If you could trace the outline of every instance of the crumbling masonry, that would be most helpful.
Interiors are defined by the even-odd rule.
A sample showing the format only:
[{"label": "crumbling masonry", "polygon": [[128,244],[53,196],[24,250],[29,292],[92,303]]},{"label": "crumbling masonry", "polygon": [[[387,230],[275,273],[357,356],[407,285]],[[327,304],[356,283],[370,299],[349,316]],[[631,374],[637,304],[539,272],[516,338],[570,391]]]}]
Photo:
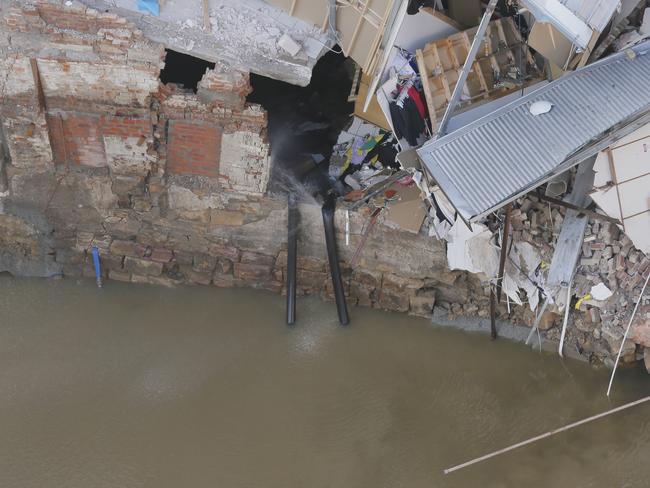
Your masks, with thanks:
[{"label": "crumbling masonry", "polygon": [[[165,46],[147,39],[138,27],[117,15],[88,8],[80,2],[42,1],[23,3],[3,1],[0,35],[0,128],[0,270],[23,276],[93,276],[90,246],[98,246],[108,280],[165,285],[196,284],[220,287],[250,286],[282,293],[286,260],[286,201],[266,194],[270,166],[269,146],[265,138],[266,115],[261,106],[245,103],[250,89],[248,74],[220,62],[200,80],[197,93],[161,83],[158,76],[164,65]],[[454,315],[488,316],[489,285],[468,273],[448,270],[444,243],[428,236],[425,228],[419,235],[382,226],[372,234],[354,271],[348,265],[368,216],[360,212],[351,213],[351,246],[345,246],[343,236],[338,239],[347,291],[351,303],[431,317],[434,305]],[[567,342],[584,356],[604,360],[616,354],[622,333],[618,332],[635,288],[650,266],[648,259],[613,229],[591,223],[578,285],[586,289],[589,273],[603,275],[619,291],[610,309],[576,316]],[[319,207],[303,204],[298,279],[300,293],[331,296]],[[520,201],[514,218],[515,238],[540,245],[532,234],[548,232],[548,242],[563,218],[561,209],[548,214],[546,203]],[[624,359],[632,363],[650,344],[650,332],[644,337],[640,328]],[[532,319],[525,307],[515,307],[509,314],[504,303],[499,310],[501,318],[531,325]],[[545,337],[556,339],[560,318],[553,316],[542,322]],[[604,321],[610,311],[618,322]],[[648,306],[644,305],[640,318],[646,320]],[[337,222],[343,230],[343,214],[338,213]]]}]

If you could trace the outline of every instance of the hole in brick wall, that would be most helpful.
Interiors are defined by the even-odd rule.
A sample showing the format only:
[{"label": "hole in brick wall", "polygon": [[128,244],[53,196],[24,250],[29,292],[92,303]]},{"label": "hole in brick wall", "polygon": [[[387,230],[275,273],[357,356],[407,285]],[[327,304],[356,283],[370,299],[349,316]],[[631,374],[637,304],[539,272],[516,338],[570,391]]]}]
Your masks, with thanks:
[{"label": "hole in brick wall", "polygon": [[[347,101],[356,64],[341,54],[329,52],[318,61],[313,70],[310,84],[306,87],[300,87],[262,76],[251,74],[252,93],[246,98],[249,102],[261,104],[268,111],[268,135],[271,151],[271,172],[268,190],[274,192],[282,192],[297,182],[305,183],[312,193],[325,193],[331,186],[328,175],[329,160],[340,131],[344,128],[353,110],[354,104]],[[322,156],[323,161],[317,164],[311,154]]]},{"label": "hole in brick wall", "polygon": [[173,83],[181,85],[186,89],[191,89],[196,93],[198,84],[208,68],[213,70],[216,64],[214,63],[169,49],[166,49],[165,66],[160,75],[160,79],[164,84]]}]

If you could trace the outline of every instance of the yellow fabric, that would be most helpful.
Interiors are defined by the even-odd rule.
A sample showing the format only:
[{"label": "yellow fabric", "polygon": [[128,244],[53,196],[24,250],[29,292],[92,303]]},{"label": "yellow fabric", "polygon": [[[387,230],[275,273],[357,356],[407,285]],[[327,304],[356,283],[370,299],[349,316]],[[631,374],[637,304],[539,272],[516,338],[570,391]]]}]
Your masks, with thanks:
[{"label": "yellow fabric", "polygon": [[[360,146],[355,149],[357,156],[361,157],[365,155],[368,151],[361,149],[363,145],[367,143],[369,140],[374,139],[376,145],[383,136],[379,135],[364,140],[364,141]],[[352,151],[355,146],[353,142],[345,153],[346,159],[342,167],[342,172],[345,172],[351,163],[352,159]],[[374,156],[368,163],[373,164],[378,160],[378,156]]]},{"label": "yellow fabric", "polygon": [[590,294],[588,293],[578,300],[575,306],[575,310],[579,310],[581,305],[583,302],[583,301],[588,300],[592,298]]}]

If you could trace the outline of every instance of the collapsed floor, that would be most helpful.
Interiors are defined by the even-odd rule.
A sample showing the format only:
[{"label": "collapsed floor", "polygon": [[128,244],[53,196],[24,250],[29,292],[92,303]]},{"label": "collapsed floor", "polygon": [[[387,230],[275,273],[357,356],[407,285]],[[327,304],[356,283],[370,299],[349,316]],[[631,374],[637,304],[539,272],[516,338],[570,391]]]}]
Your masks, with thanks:
[{"label": "collapsed floor", "polygon": [[[80,2],[40,1],[27,4],[3,0],[1,51],[3,55],[1,159],[0,270],[19,275],[94,276],[91,248],[98,247],[107,279],[165,285],[253,286],[282,293],[286,274],[286,199],[268,192],[270,174],[282,166],[271,159],[294,156],[278,143],[264,105],[273,97],[273,82],[251,82],[249,72],[220,61],[205,67],[197,84],[161,74],[170,49],[128,20],[113,13],[95,10]],[[431,317],[434,307],[452,316],[488,317],[498,257],[503,210],[469,232],[461,219],[445,218],[444,208],[430,208],[421,201],[422,175],[408,168],[394,172],[395,144],[389,128],[355,119],[334,141],[348,99],[340,99],[342,104],[327,117],[319,145],[305,147],[306,154],[316,148],[330,164],[328,178],[348,187],[336,216],[339,248],[348,302]],[[575,279],[566,345],[584,358],[612,364],[623,338],[623,329],[650,271],[650,260],[617,227],[595,216],[589,219],[581,248],[582,256]],[[563,312],[551,305],[540,315],[538,305],[545,295],[543,284],[567,210],[531,193],[513,204],[511,251],[506,269],[515,283],[498,307],[496,317],[529,327],[537,321],[543,338],[559,339]],[[299,294],[319,294],[332,299],[319,207],[307,204],[301,206]],[[623,362],[631,363],[644,356],[650,365],[650,298],[641,302],[631,337],[624,345]],[[504,98],[523,90],[538,74],[537,70],[512,70],[512,77],[491,80]],[[440,97],[423,97],[422,104],[439,103],[428,112],[441,115],[447,72],[431,72],[432,83],[440,82]],[[613,296],[600,300],[586,296],[602,282]],[[528,56],[494,56],[494,63],[512,63],[514,58],[532,68]],[[436,128],[430,120],[413,139],[427,138]],[[324,92],[331,79],[319,76],[311,83]],[[264,102],[254,91],[266,83],[270,94]],[[327,95],[314,102],[308,96],[307,103],[328,104]],[[286,114],[278,119],[279,134],[285,127]],[[481,99],[489,106],[492,86]],[[480,104],[469,97],[464,105]],[[574,176],[564,182],[570,190]],[[304,123],[324,122],[315,118]]]}]

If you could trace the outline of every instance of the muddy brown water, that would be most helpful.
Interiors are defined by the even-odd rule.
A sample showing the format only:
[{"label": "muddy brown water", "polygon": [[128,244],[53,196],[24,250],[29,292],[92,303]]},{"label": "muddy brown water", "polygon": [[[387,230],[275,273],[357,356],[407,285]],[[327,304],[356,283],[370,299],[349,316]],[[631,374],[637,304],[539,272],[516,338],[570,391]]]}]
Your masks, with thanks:
[{"label": "muddy brown water", "polygon": [[620,372],[611,401],[605,399],[608,371],[534,351],[506,340],[490,341],[486,336],[439,328],[421,319],[351,307],[352,326],[337,326],[335,305],[314,299],[299,299],[297,327],[285,327],[283,298],[264,292],[193,287],[174,289],[111,283],[99,291],[92,281],[15,279],[2,277],[0,287],[0,487],[157,487],[337,487],[633,487],[650,486],[650,404],[642,405],[447,476],[441,470],[650,393],[650,379],[639,370]]}]

